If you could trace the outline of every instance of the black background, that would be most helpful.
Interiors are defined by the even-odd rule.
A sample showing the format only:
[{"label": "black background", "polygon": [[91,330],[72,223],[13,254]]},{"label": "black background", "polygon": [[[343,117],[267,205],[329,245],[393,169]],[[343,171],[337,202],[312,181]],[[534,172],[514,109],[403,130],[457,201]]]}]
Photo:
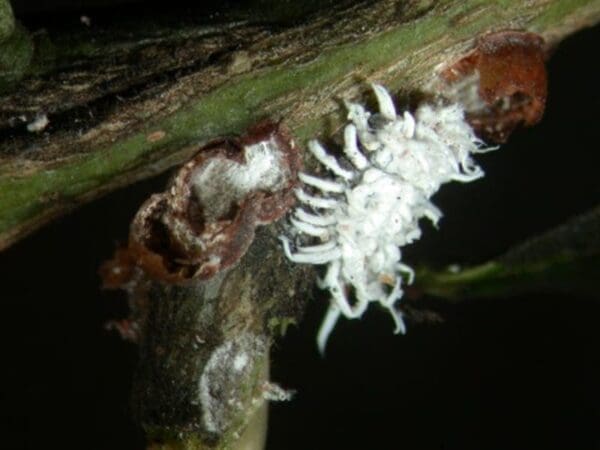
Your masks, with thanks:
[{"label": "black background", "polygon": [[[267,449],[534,449],[600,449],[600,327],[600,298],[541,294],[494,300],[474,300],[451,306],[439,300],[427,300],[446,318],[443,324],[418,325],[409,323],[406,337],[393,336],[391,318],[374,308],[360,321],[341,321],[330,339],[325,360],[317,354],[314,338],[327,302],[312,302],[304,321],[277,344],[273,354],[272,380],[298,391],[293,402],[272,405]],[[103,329],[104,322],[127,314],[124,295],[100,291],[97,267],[112,254],[116,242],[126,238],[128,223],[138,206],[149,193],[160,189],[163,180],[150,180],[100,199],[0,253],[0,448],[143,449],[142,435],[128,417],[128,396],[136,355],[135,347]],[[600,197],[598,133],[600,129],[597,61],[600,27],[583,31],[563,42],[549,62],[549,96],[546,116],[539,126],[516,133],[499,151],[478,157],[488,177],[469,185],[448,185],[433,199],[446,214],[438,231],[428,228],[422,241],[405,250],[406,262],[427,261],[437,264],[480,262],[503,252],[512,244],[543,231],[594,206]]]}]

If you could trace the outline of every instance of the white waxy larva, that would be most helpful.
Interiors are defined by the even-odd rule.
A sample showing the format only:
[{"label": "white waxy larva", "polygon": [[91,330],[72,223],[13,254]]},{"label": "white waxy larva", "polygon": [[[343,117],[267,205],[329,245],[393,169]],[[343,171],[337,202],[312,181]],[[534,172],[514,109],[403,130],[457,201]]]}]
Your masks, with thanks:
[{"label": "white waxy larva", "polygon": [[295,227],[301,232],[311,236],[319,237],[324,239],[328,237],[329,233],[327,229],[292,218],[290,220]]},{"label": "white waxy larva", "polygon": [[351,319],[361,317],[371,303],[376,302],[390,312],[395,324],[395,333],[406,333],[403,315],[395,303],[403,297],[403,283],[411,284],[415,276],[413,269],[401,261],[401,247],[421,237],[419,220],[424,217],[436,225],[443,213],[429,200],[442,184],[452,181],[471,182],[483,176],[483,172],[471,158],[472,154],[486,151],[466,121],[460,105],[421,105],[413,115],[407,111],[397,115],[392,97],[382,85],[372,85],[380,110],[373,114],[358,104],[346,103],[349,121],[344,130],[344,155],[352,165],[343,165],[317,141],[309,141],[309,150],[332,175],[330,179],[302,173],[298,175],[309,191],[297,188],[296,196],[305,207],[298,207],[290,220],[295,238],[281,237],[285,254],[291,261],[304,264],[327,265],[324,277],[317,282],[320,288],[328,290],[331,296],[329,307],[317,336],[318,347],[322,353],[340,315]]},{"label": "white waxy larva", "polygon": [[344,134],[344,140],[345,144],[344,151],[346,155],[353,165],[359,170],[363,170],[368,167],[369,163],[367,159],[358,148],[357,141],[357,136],[356,127],[352,124],[350,124],[345,127]]},{"label": "white waxy larva", "polygon": [[332,181],[326,180],[321,179],[317,177],[302,173],[299,173],[299,179],[306,184],[315,187],[320,190],[324,192],[343,193],[345,188],[344,185]]},{"label": "white waxy larva", "polygon": [[329,209],[333,209],[337,206],[337,202],[335,200],[313,196],[307,193],[303,190],[298,188],[295,192],[297,197],[300,202],[304,203],[309,206],[314,208]]},{"label": "white waxy larva", "polygon": [[312,140],[308,144],[311,152],[326,168],[330,170],[336,175],[347,180],[351,180],[355,174],[353,172],[346,170],[341,167],[336,159],[332,156],[327,154],[325,150],[318,141]]},{"label": "white waxy larva", "polygon": [[301,208],[297,208],[295,213],[299,220],[314,225],[324,227],[336,224],[336,219],[333,215],[327,216],[321,216],[313,214],[307,212]]}]

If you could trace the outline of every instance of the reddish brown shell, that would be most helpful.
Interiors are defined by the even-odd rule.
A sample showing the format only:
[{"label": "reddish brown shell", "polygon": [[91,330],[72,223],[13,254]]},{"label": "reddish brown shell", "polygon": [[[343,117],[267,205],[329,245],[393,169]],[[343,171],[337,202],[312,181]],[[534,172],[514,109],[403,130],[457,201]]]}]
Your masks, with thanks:
[{"label": "reddish brown shell", "polygon": [[[222,270],[235,264],[244,254],[253,240],[256,226],[272,222],[282,217],[296,200],[293,193],[301,163],[296,145],[282,125],[265,121],[251,128],[247,134],[240,138],[229,138],[215,141],[201,148],[197,155],[180,169],[173,178],[164,192],[152,195],[140,208],[131,225],[128,249],[117,251],[114,259],[103,266],[104,280],[106,287],[126,284],[126,273],[134,274],[134,267],[140,267],[150,278],[169,283],[181,283],[191,280],[206,280]],[[202,204],[197,193],[198,185],[194,185],[195,177],[216,161],[232,161],[242,169],[247,164],[245,150],[251,146],[263,143],[278,153],[279,169],[283,174],[283,181],[275,190],[263,189],[250,190],[238,201],[219,206],[219,216],[212,217],[209,212],[229,194],[226,180],[211,180],[210,190],[213,194],[208,204]]]},{"label": "reddish brown shell", "polygon": [[102,279],[103,283],[102,287],[106,289],[116,289],[122,287],[134,278],[136,263],[134,258],[128,247],[121,247],[116,250],[112,259],[103,263],[99,269],[99,273]]},{"label": "reddish brown shell", "polygon": [[544,41],[540,36],[532,33],[510,30],[486,34],[477,39],[475,47],[470,53],[442,72],[442,78],[447,82],[452,84],[476,72],[479,74],[479,97],[488,107],[482,111],[467,111],[467,118],[477,133],[486,139],[496,142],[504,142],[518,125],[532,126],[542,118],[545,107],[547,91],[547,76],[544,61]]}]

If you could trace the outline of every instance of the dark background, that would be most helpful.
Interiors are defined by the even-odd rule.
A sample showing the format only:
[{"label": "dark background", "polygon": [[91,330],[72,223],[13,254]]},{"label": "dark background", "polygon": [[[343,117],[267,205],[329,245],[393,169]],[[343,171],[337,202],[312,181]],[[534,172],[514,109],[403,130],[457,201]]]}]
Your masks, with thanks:
[{"label": "dark background", "polygon": [[[409,324],[406,337],[393,336],[391,318],[374,307],[362,321],[341,321],[330,339],[325,360],[318,356],[314,339],[327,302],[312,302],[304,321],[275,346],[271,379],[298,392],[293,402],[272,405],[268,449],[503,449],[600,449],[600,327],[600,298],[541,294],[494,300],[474,300],[451,306],[440,300],[427,300],[444,316],[444,324]],[[128,396],[136,355],[135,347],[103,329],[106,321],[128,314],[123,294],[100,291],[97,267],[111,255],[117,241],[126,239],[128,223],[145,196],[161,188],[162,180],[150,180],[103,198],[50,225],[0,254],[0,357],[0,448],[142,449],[142,435],[129,418]],[[600,196],[598,131],[600,103],[596,62],[600,40],[600,26],[572,36],[559,47],[549,63],[549,98],[546,116],[539,126],[516,133],[509,143],[496,152],[478,157],[488,176],[472,185],[448,185],[433,199],[446,214],[438,231],[428,228],[423,239],[405,252],[408,263],[428,261],[437,265],[481,262],[503,252],[512,244],[543,231],[596,205]]]}]

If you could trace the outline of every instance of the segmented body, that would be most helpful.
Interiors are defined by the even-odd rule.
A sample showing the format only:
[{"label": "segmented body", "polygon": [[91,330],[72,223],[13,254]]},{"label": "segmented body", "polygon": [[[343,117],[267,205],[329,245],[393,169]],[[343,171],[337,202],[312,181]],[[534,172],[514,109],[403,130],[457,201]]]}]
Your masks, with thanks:
[{"label": "segmented body", "polygon": [[395,304],[403,295],[402,285],[413,281],[414,271],[402,261],[400,248],[418,239],[421,235],[419,220],[424,217],[437,224],[443,213],[429,200],[442,184],[451,181],[470,182],[483,176],[483,172],[471,159],[470,154],[485,151],[465,120],[460,105],[440,106],[423,105],[417,109],[414,116],[408,112],[398,116],[390,94],[381,85],[372,85],[379,105],[379,112],[373,115],[358,104],[347,104],[349,122],[344,129],[344,159],[332,156],[315,140],[309,142],[309,150],[332,175],[329,179],[303,173],[298,175],[307,189],[297,189],[296,194],[302,206],[298,207],[290,219],[292,226],[291,236],[281,236],[285,253],[291,261],[307,264],[328,265],[324,277],[318,280],[319,287],[331,293],[330,305],[318,335],[318,346],[322,352],[340,314],[352,319],[362,316],[370,303],[377,302],[391,313],[396,325],[395,333],[405,333],[402,313]]}]

